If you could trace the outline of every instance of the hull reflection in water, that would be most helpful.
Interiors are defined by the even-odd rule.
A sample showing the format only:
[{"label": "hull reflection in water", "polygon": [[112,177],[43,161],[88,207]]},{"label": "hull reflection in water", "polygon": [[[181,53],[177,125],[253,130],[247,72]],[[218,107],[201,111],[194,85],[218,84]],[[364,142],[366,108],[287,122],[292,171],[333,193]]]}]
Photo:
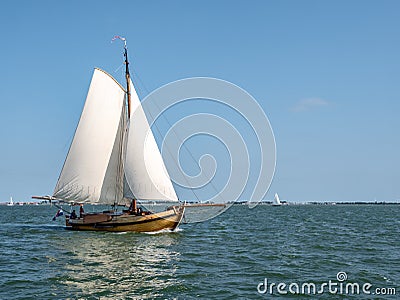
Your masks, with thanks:
[{"label": "hull reflection in water", "polygon": [[64,290],[70,290],[73,296],[79,290],[79,298],[88,299],[137,299],[161,297],[168,290],[174,290],[182,284],[175,274],[180,260],[180,253],[173,250],[180,239],[180,233],[150,235],[131,233],[124,233],[104,234],[104,238],[99,238],[99,233],[86,232],[84,244],[73,238],[82,238],[82,233],[70,233],[73,235],[64,249],[71,253],[69,263],[64,269],[64,274],[59,277]]}]

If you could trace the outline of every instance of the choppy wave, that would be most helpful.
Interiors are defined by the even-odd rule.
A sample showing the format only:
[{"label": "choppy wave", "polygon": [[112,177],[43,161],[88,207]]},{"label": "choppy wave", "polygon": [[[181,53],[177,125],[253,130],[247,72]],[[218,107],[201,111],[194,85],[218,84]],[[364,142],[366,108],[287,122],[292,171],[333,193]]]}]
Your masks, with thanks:
[{"label": "choppy wave", "polygon": [[[260,296],[257,292],[257,285],[266,278],[273,282],[311,282],[321,283],[336,279],[337,272],[345,272],[349,282],[370,282],[375,286],[400,288],[400,245],[398,241],[400,234],[400,206],[290,206],[275,208],[263,205],[253,209],[241,205],[232,207],[217,218],[202,223],[182,224],[177,232],[161,232],[144,234],[134,233],[81,232],[64,230],[62,217],[53,223],[51,219],[55,212],[52,208],[20,207],[17,211],[6,207],[0,207],[0,299],[155,299],[193,299],[252,299]],[[345,298],[368,299],[365,295],[345,296]],[[333,295],[317,295],[323,299],[331,299]]]}]

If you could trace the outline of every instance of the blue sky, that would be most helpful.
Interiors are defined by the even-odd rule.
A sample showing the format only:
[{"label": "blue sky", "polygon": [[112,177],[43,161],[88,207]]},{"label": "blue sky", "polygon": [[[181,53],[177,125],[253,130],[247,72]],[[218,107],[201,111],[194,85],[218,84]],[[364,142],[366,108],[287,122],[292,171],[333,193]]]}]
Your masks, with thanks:
[{"label": "blue sky", "polygon": [[208,76],[227,80],[245,89],[260,103],[269,118],[276,138],[277,152],[276,173],[267,199],[271,199],[276,191],[288,201],[370,201],[377,200],[400,201],[399,117],[400,105],[400,1],[123,1],[17,1],[0,3],[0,28],[2,39],[0,51],[1,70],[0,75],[1,127],[0,201],[7,201],[11,195],[17,200],[27,201],[31,195],[52,193],[79,118],[94,67],[101,67],[121,79],[122,73],[115,72],[121,64],[121,46],[109,43],[116,33],[127,37],[133,71],[138,75],[146,88],[138,91],[142,96],[166,83],[187,77]]}]

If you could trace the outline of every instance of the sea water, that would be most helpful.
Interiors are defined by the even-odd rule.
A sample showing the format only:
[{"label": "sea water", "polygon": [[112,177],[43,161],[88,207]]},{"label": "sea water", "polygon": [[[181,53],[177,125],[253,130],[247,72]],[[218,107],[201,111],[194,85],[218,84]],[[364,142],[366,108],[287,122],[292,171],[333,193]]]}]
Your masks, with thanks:
[{"label": "sea water", "polygon": [[[400,299],[400,205],[299,205],[274,207],[263,205],[250,209],[245,205],[235,205],[219,216],[206,222],[191,224],[182,224],[179,231],[172,233],[147,234],[133,233],[81,232],[64,230],[62,217],[52,221],[57,209],[49,206],[0,206],[0,299],[269,299],[275,297],[290,299]],[[370,284],[366,291],[362,290],[365,284]],[[357,294],[356,285],[361,289]]]}]

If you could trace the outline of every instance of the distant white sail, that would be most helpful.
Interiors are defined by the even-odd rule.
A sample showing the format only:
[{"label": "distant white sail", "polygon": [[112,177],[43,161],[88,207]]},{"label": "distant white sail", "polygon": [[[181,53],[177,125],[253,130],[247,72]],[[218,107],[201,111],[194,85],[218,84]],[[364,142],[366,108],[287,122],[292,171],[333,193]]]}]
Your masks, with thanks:
[{"label": "distant white sail", "polygon": [[277,193],[276,193],[274,198],[273,205],[278,206],[278,205],[282,205],[282,204]]},{"label": "distant white sail", "polygon": [[161,155],[141,104],[132,82],[130,82],[131,86],[131,111],[125,163],[125,176],[131,192],[136,199],[145,200],[178,201],[178,199],[165,166]]},{"label": "distant white sail", "polygon": [[125,91],[111,76],[99,69],[95,69],[83,111],[65,162],[53,195],[56,198],[74,202],[112,204],[122,198],[123,188],[123,182],[122,178],[123,170],[122,159],[123,137],[125,125],[124,106]]},{"label": "distant white sail", "polygon": [[9,206],[14,206],[13,198],[11,196],[10,198],[10,202],[6,204]]}]

